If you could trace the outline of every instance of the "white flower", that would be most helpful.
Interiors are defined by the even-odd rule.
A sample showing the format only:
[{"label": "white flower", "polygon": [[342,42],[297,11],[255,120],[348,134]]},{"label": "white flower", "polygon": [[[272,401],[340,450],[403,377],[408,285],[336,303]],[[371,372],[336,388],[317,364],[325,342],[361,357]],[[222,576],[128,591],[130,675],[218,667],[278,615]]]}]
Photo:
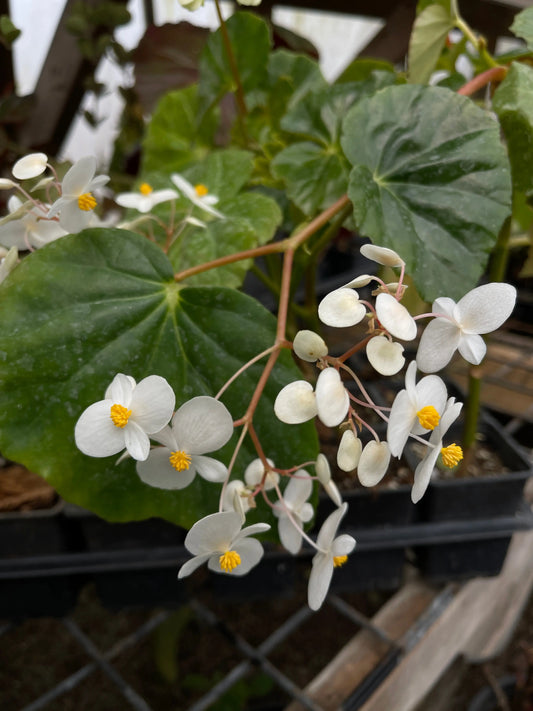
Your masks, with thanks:
[{"label": "white flower", "polygon": [[45,212],[41,212],[37,207],[33,207],[26,211],[22,209],[24,205],[18,197],[14,195],[8,199],[8,208],[10,215],[20,211],[21,217],[0,225],[0,244],[7,246],[14,246],[21,250],[38,248],[67,234],[56,221],[46,219]]},{"label": "white flower", "polygon": [[92,155],[79,159],[67,172],[62,182],[62,196],[54,202],[48,214],[48,218],[59,214],[59,223],[68,233],[76,233],[89,226],[93,215],[93,210],[97,203],[92,191],[106,184],[109,180],[109,176],[101,175],[95,177],[96,167],[96,160]]},{"label": "white flower", "polygon": [[297,554],[301,548],[302,540],[301,525],[311,520],[314,513],[313,506],[306,501],[311,495],[313,488],[312,479],[305,470],[301,469],[296,471],[284,491],[282,501],[274,506],[274,513],[278,518],[278,531],[281,543],[291,554]]},{"label": "white flower", "polygon": [[404,260],[394,251],[388,248],[382,247],[368,243],[364,245],[360,248],[360,253],[367,258],[382,265],[392,267],[399,267],[404,264]]},{"label": "white flower", "polygon": [[85,454],[95,457],[104,457],[116,454],[125,448],[134,459],[143,460],[148,457],[150,444],[148,436],[160,431],[169,421],[175,406],[175,396],[173,390],[165,379],[156,375],[147,376],[137,384],[131,376],[117,374],[105,392],[105,399],[91,405],[83,412],[75,426],[75,439],[77,447]]},{"label": "white flower", "polygon": [[338,567],[345,563],[348,555],[352,552],[356,544],[352,536],[345,534],[335,538],[338,527],[347,510],[347,504],[345,503],[331,514],[330,514],[322,526],[317,538],[316,544],[318,549],[312,560],[312,568],[308,588],[308,604],[311,609],[318,610],[321,606],[327,594],[333,573],[334,567]]},{"label": "white flower", "polygon": [[0,190],[8,190],[17,187],[17,183],[9,179],[5,178],[0,178]]},{"label": "white flower", "polygon": [[357,472],[360,483],[366,487],[371,487],[379,483],[386,473],[389,465],[391,453],[387,442],[372,440],[367,443],[363,449],[359,460]]},{"label": "white flower", "polygon": [[387,293],[379,293],[376,299],[376,314],[382,326],[393,336],[402,340],[413,340],[417,334],[417,325],[413,318],[405,307],[397,301],[395,297]]},{"label": "white flower", "polygon": [[336,506],[341,506],[342,500],[339,490],[335,483],[331,477],[331,471],[328,460],[323,453],[319,453],[315,463],[315,469],[318,479],[324,488],[329,497],[334,502]]},{"label": "white flower", "polygon": [[151,486],[166,489],[182,489],[189,485],[197,473],[209,482],[223,482],[228,474],[226,466],[214,458],[203,456],[206,452],[218,451],[233,435],[233,420],[225,405],[219,401],[209,396],[198,396],[184,403],[173,416],[171,425],[152,435],[153,439],[164,446],[151,449],[146,461],[137,462],[137,472],[142,481]]},{"label": "white flower", "polygon": [[410,434],[423,434],[436,427],[445,408],[447,400],[447,389],[441,378],[435,375],[424,376],[416,385],[416,373],[417,365],[414,361],[408,366],[405,377],[405,389],[401,390],[396,396],[390,412],[387,433],[387,438],[392,456],[400,457]]},{"label": "white flower", "polygon": [[18,251],[15,246],[10,248],[10,249],[0,261],[0,283],[2,283],[5,279],[13,270],[16,266],[18,262]]},{"label": "white flower", "polygon": [[342,287],[329,293],[321,301],[318,307],[318,315],[320,320],[325,324],[334,327],[347,327],[355,325],[364,319],[366,312],[366,306],[360,302],[357,292],[350,288]]},{"label": "white flower", "polygon": [[299,358],[308,362],[315,362],[319,359],[325,357],[328,353],[328,349],[326,344],[320,336],[314,332],[309,330],[299,330],[295,336],[293,343],[293,350]]},{"label": "white flower", "polygon": [[185,546],[194,557],[183,565],[180,569],[178,575],[180,579],[191,574],[206,561],[209,569],[216,572],[239,576],[246,574],[254,566],[258,563],[264,553],[261,543],[249,536],[270,530],[269,524],[260,523],[254,524],[241,530],[242,524],[241,514],[234,512],[220,512],[208,516],[195,523],[187,535],[185,541]]},{"label": "white flower", "polygon": [[368,342],[366,348],[366,354],[370,363],[376,371],[383,375],[388,376],[396,374],[403,367],[405,360],[403,355],[404,347],[398,343],[390,340],[386,337],[382,335],[371,338]]},{"label": "white flower", "polygon": [[433,431],[429,439],[428,450],[425,456],[416,467],[414,475],[414,483],[411,495],[413,503],[417,503],[421,499],[429,484],[439,453],[441,453],[443,444],[443,438],[449,428],[458,417],[462,408],[462,403],[456,402],[453,397],[448,400],[446,408],[440,420],[439,424]]},{"label": "white flower", "polygon": [[328,367],[321,371],[317,380],[315,393],[310,384],[305,381],[296,381],[285,386],[278,395],[274,404],[274,411],[279,420],[288,424],[296,424],[304,422],[318,414],[319,419],[328,427],[334,427],[341,423],[345,418],[349,408],[349,396],[336,369]]},{"label": "white flower", "polygon": [[500,327],[512,313],[516,299],[516,289],[509,284],[493,282],[473,289],[469,292],[457,303],[447,297],[438,298],[433,304],[432,312],[439,315],[426,326],[421,338],[417,356],[417,362],[419,369],[425,372],[435,372],[443,368],[450,360],[456,348],[465,360],[476,365],[482,361],[486,351],[486,346],[481,334],[486,334]]},{"label": "white flower", "polygon": [[227,484],[222,497],[222,511],[236,511],[243,514],[247,512],[250,508],[250,503],[249,498],[251,491],[242,480],[232,480]]},{"label": "white flower", "polygon": [[161,203],[177,198],[178,194],[175,190],[171,189],[154,190],[148,183],[142,183],[137,192],[128,192],[118,194],[115,198],[115,202],[119,205],[126,208],[132,208],[142,213],[146,213],[151,211],[153,207]]},{"label": "white flower", "polygon": [[12,173],[18,180],[22,180],[34,178],[42,174],[46,170],[48,158],[45,153],[33,153],[25,156],[18,160],[14,165],[12,169]]},{"label": "white flower", "polygon": [[350,428],[343,433],[337,454],[337,466],[343,471],[350,472],[356,469],[359,463],[362,451],[362,442],[354,433]]},{"label": "white flower", "polygon": [[195,205],[205,211],[219,218],[224,218],[224,215],[213,207],[218,201],[218,197],[209,193],[207,187],[201,184],[194,186],[186,180],[182,175],[176,173],[171,175],[171,180],[181,193]]},{"label": "white flower", "polygon": [[[246,484],[254,490],[261,482],[265,473],[264,463],[258,458],[250,463],[245,470],[244,477]],[[276,471],[269,470],[265,478],[264,485],[265,491],[271,490],[277,486],[279,482],[279,475]],[[266,458],[270,467],[274,467],[274,462],[270,459]]]}]

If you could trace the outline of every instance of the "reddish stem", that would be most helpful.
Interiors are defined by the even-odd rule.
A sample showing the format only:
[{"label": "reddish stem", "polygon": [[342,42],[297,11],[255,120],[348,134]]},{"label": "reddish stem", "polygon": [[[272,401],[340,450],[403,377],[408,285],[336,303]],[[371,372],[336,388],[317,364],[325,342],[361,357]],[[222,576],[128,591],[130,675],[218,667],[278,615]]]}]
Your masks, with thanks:
[{"label": "reddish stem", "polygon": [[492,82],[501,82],[507,74],[509,68],[502,66],[493,67],[478,75],[461,87],[457,92],[459,95],[470,96],[477,92],[480,89]]}]

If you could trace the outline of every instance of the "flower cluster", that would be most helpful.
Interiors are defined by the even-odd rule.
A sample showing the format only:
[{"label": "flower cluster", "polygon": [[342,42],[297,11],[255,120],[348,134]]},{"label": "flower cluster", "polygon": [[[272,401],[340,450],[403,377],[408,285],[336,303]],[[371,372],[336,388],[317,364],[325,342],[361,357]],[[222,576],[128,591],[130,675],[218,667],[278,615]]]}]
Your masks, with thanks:
[{"label": "flower cluster", "polygon": [[[319,369],[315,386],[303,379],[287,384],[279,393],[274,404],[274,414],[287,425],[302,423],[317,416],[326,427],[342,427],[336,463],[344,472],[356,472],[362,486],[373,487],[385,476],[392,456],[400,458],[410,437],[427,449],[415,470],[412,500],[418,502],[426,490],[439,457],[445,466],[454,467],[463,456],[457,443],[443,444],[448,431],[459,415],[463,405],[448,395],[444,381],[434,372],[448,362],[456,348],[470,363],[479,363],[485,351],[481,335],[500,326],[514,308],[515,290],[507,284],[488,284],[472,290],[456,304],[449,298],[436,299],[431,313],[413,318],[401,302],[404,292],[404,262],[393,250],[366,244],[361,250],[370,260],[401,270],[396,284],[386,284],[377,277],[362,275],[327,295],[317,308],[320,320],[331,327],[348,327],[367,321],[366,337],[340,357],[333,357],[321,336],[308,330],[298,332],[291,346],[296,356]],[[154,374],[137,383],[131,376],[117,374],[107,389],[103,400],[90,405],[80,416],[74,432],[78,449],[91,456],[102,457],[125,453],[136,460],[137,475],[145,484],[162,489],[180,490],[190,485],[197,474],[210,483],[221,485],[218,511],[195,522],[184,543],[193,557],[180,568],[179,578],[186,577],[206,562],[209,569],[227,575],[244,576],[263,556],[263,545],[253,537],[270,529],[268,522],[244,526],[247,513],[256,508],[259,493],[271,510],[281,544],[295,556],[305,542],[315,550],[308,588],[308,603],[313,610],[320,608],[326,596],[335,568],[344,564],[356,545],[353,536],[336,533],[347,508],[334,481],[327,458],[321,453],[315,462],[305,462],[288,469],[279,468],[258,448],[259,457],[247,464],[242,479],[232,474],[242,437],[237,445],[229,466],[206,453],[216,452],[229,442],[238,423],[218,397],[199,396],[186,401],[174,413],[175,395],[167,380]],[[405,385],[388,408],[374,402],[364,385],[345,361],[363,345],[370,364],[382,375],[396,374],[405,364],[403,341],[415,341],[419,319],[433,318],[422,335],[417,356],[405,369]],[[305,530],[314,517],[313,492],[317,483],[336,505],[313,540]],[[375,303],[360,299],[356,290],[376,280]],[[369,421],[368,413],[374,413],[386,423],[385,436],[380,437]],[[185,192],[189,189],[178,179],[175,185]],[[348,381],[351,377],[359,394],[354,394]],[[430,373],[417,380],[417,369]],[[314,463],[315,475],[306,471]],[[131,196],[122,203],[134,204]]]},{"label": "flower cluster", "polygon": [[[8,214],[0,220],[0,245],[7,248],[14,247],[19,251],[33,251],[68,234],[75,234],[88,227],[103,226],[103,222],[96,212],[100,201],[99,193],[109,180],[108,175],[96,175],[96,159],[92,156],[83,157],[72,165],[61,181],[44,153],[33,153],[25,156],[16,162],[12,169],[13,176],[22,182],[38,178],[48,169],[52,174],[42,178],[29,189],[19,182],[8,179],[0,179],[0,190],[16,190],[20,195],[14,194],[8,200]],[[207,219],[224,219],[224,215],[214,207],[218,201],[218,197],[210,192],[204,184],[191,185],[181,174],[171,174],[172,187],[156,190],[146,182],[140,184],[137,191],[117,194],[114,199],[117,205],[135,210],[144,216],[159,204],[184,198],[190,206],[182,222],[205,228]],[[184,225],[172,226],[169,242],[177,236]],[[40,199],[34,195],[44,191],[47,199]]]}]

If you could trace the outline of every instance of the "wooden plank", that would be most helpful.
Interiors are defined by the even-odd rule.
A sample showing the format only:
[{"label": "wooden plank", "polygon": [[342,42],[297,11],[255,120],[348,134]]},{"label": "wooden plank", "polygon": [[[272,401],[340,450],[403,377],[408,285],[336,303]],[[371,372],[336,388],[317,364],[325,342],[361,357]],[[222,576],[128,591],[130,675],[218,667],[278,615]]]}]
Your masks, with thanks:
[{"label": "wooden plank", "polygon": [[515,534],[502,572],[498,577],[490,579],[475,579],[463,587],[452,602],[419,643],[401,662],[361,709],[361,711],[382,711],[386,710],[403,711],[413,711],[428,694],[458,655],[467,653],[470,657],[479,657],[486,653],[492,653],[514,624],[522,608],[524,597],[528,596],[533,586],[533,531]]},{"label": "wooden plank", "polygon": [[[352,639],[305,689],[305,694],[326,711],[335,711],[340,705],[379,663],[390,649],[390,645],[368,630],[362,630]],[[396,641],[401,638],[427,608],[436,595],[435,590],[421,582],[413,582],[407,584],[386,603],[373,618],[372,622],[391,639]],[[303,711],[303,706],[297,702],[292,702],[285,711]]]}]

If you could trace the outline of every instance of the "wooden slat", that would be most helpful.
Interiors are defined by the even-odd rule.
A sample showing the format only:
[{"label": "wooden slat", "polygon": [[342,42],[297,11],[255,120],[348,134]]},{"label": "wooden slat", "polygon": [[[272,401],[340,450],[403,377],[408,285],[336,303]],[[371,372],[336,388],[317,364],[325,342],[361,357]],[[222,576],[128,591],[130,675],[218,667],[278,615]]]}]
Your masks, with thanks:
[{"label": "wooden slat", "polygon": [[[305,694],[326,711],[335,711],[339,706],[380,662],[390,650],[390,646],[370,631],[364,629],[355,636],[305,689]],[[392,640],[397,641],[401,638],[427,608],[436,595],[435,590],[420,582],[414,582],[406,585],[385,604],[374,617],[372,622]],[[303,711],[303,707],[298,702],[294,702],[287,707],[286,711]]]},{"label": "wooden slat", "polygon": [[488,653],[492,654],[513,627],[533,586],[533,531],[515,534],[501,575],[491,579],[476,579],[465,585],[417,646],[401,662],[361,709],[361,711],[414,711],[457,657],[462,654],[478,658]]}]

